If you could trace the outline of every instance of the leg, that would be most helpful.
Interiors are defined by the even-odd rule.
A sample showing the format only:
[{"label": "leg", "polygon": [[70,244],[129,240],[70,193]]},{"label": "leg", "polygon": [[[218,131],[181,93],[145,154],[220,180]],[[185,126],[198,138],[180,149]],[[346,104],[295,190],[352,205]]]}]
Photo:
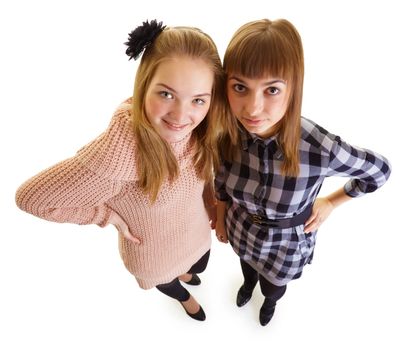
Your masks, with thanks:
[{"label": "leg", "polygon": [[179,277],[179,279],[188,284],[193,285],[198,285],[202,282],[201,281],[197,274],[203,272],[207,266],[210,254],[210,251],[207,251],[189,270],[187,273]]},{"label": "leg", "polygon": [[174,279],[174,280],[169,283],[165,284],[157,285],[156,287],[158,290],[164,294],[168,295],[168,296],[181,302],[187,301],[190,297],[190,293],[183,287],[177,278]]},{"label": "leg", "polygon": [[244,278],[244,282],[238,291],[237,298],[236,302],[239,307],[243,306],[251,299],[252,293],[258,281],[259,274],[248,264],[244,261],[240,259],[241,268]]},{"label": "leg", "polygon": [[193,318],[200,321],[205,320],[205,314],[202,308],[197,302],[183,286],[179,282],[178,278],[173,279],[170,283],[158,285],[155,287],[161,292],[172,298],[177,300],[181,303],[185,310],[188,315]]},{"label": "leg", "polygon": [[187,273],[200,273],[204,271],[206,269],[208,262],[210,254],[210,250],[208,250],[190,269]]},{"label": "leg", "polygon": [[260,311],[259,320],[260,318],[260,324],[264,326],[269,323],[274,314],[276,303],[286,292],[286,285],[282,286],[277,286],[273,284],[260,275],[260,283],[262,294],[266,297]]}]

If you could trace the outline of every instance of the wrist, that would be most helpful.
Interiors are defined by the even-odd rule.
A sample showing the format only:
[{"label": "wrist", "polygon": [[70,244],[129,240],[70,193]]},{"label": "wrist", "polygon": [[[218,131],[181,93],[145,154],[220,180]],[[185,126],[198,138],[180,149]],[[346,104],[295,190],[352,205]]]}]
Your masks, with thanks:
[{"label": "wrist", "polygon": [[331,206],[332,209],[335,209],[337,206],[338,205],[336,201],[331,198],[325,197],[324,199],[327,201],[329,206]]}]

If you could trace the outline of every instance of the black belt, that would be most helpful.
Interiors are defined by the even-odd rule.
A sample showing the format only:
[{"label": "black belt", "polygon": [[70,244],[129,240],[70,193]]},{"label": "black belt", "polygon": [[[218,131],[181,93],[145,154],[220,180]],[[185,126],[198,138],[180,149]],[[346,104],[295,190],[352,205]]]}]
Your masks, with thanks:
[{"label": "black belt", "polygon": [[270,219],[266,217],[257,214],[253,214],[250,216],[253,223],[260,226],[267,226],[277,228],[289,228],[293,227],[298,226],[305,223],[310,216],[312,212],[312,205],[309,205],[306,209],[299,214],[293,217],[285,219]]}]

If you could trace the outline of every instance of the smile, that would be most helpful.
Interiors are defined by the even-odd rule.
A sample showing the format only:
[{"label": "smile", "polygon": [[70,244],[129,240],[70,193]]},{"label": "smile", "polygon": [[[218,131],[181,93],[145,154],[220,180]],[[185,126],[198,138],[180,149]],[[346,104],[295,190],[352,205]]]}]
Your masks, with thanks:
[{"label": "smile", "polygon": [[177,124],[164,120],[163,120],[167,127],[172,130],[175,131],[180,131],[187,127],[190,124]]}]

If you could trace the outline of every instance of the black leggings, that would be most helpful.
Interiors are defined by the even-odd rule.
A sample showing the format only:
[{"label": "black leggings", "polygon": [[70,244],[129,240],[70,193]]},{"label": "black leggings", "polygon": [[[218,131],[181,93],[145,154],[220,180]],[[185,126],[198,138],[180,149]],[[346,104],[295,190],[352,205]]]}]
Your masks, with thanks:
[{"label": "black leggings", "polygon": [[[178,278],[176,278],[170,282],[165,284],[157,285],[156,288],[161,292],[179,301],[186,301],[190,298],[190,293],[182,286]],[[200,273],[204,271],[208,263],[210,253],[210,249],[186,272],[192,274],[196,273]]]},{"label": "black leggings", "polygon": [[282,286],[277,286],[271,283],[244,261],[240,259],[241,268],[243,273],[244,279],[244,289],[248,292],[252,292],[256,285],[259,280],[261,291],[264,296],[271,301],[271,304],[275,304],[275,302],[279,300],[285,293],[286,289],[286,285]]}]

